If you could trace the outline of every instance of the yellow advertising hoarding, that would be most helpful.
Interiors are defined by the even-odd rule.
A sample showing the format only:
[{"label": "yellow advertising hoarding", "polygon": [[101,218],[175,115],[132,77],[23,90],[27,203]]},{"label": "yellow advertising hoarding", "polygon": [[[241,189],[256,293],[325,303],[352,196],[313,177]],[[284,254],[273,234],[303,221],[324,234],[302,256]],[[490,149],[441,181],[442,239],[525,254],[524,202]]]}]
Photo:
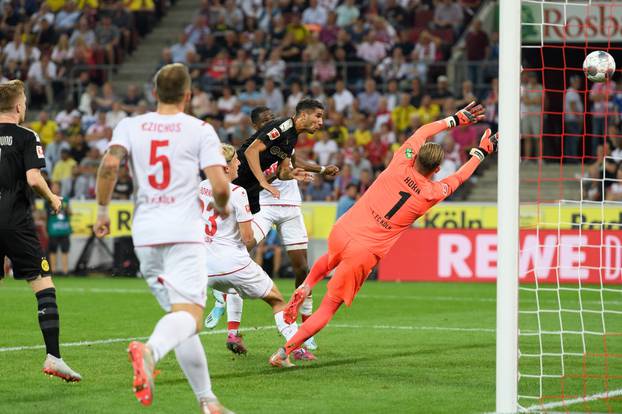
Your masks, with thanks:
[{"label": "yellow advertising hoarding", "polygon": [[[578,229],[579,223],[582,229],[600,230],[602,225],[604,229],[622,229],[622,208],[604,207],[597,203],[583,204],[569,202],[560,204],[532,205],[521,205],[520,228],[534,228],[539,224],[540,229]],[[415,227],[432,228],[443,228],[496,229],[498,214],[496,203],[448,203],[437,205],[415,223]],[[313,239],[326,239],[335,221],[336,203],[314,203],[303,203],[302,210],[309,237]],[[74,236],[90,236],[92,227],[96,219],[97,209],[95,201],[73,201],[69,204],[72,211],[71,222]],[[130,202],[112,202],[110,206],[111,236],[115,237],[131,235],[131,223],[134,205]],[[43,204],[39,201],[36,206],[41,209]]]}]

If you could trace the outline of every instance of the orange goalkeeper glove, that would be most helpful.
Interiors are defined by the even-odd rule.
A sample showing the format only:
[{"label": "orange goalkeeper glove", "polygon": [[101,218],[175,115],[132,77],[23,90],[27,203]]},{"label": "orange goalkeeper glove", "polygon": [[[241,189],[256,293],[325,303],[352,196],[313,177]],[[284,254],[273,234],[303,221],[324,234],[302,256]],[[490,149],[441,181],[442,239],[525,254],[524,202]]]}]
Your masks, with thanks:
[{"label": "orange goalkeeper glove", "polygon": [[490,154],[497,151],[498,145],[498,133],[492,134],[491,129],[486,129],[483,134],[478,148],[472,148],[469,155],[478,157],[481,162]]},{"label": "orange goalkeeper glove", "polygon": [[447,118],[449,127],[455,127],[461,125],[471,125],[483,120],[485,116],[485,108],[481,104],[477,104],[474,100],[464,108],[451,117]]}]

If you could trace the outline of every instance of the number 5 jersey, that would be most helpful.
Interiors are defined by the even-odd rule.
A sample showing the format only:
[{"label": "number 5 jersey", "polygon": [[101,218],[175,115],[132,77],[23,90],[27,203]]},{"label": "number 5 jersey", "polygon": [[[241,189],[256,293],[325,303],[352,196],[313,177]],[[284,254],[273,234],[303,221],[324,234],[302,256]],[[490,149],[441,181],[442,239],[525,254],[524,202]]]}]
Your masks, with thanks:
[{"label": "number 5 jersey", "polygon": [[135,206],[132,228],[134,246],[144,246],[164,244],[195,242],[202,243],[205,235],[201,230],[201,213],[197,191],[199,181],[199,170],[214,165],[226,166],[217,134],[211,125],[186,114],[164,115],[152,112],[146,114],[122,120],[115,129],[109,146],[117,145],[126,149],[129,155],[131,171],[136,189],[134,196]]}]

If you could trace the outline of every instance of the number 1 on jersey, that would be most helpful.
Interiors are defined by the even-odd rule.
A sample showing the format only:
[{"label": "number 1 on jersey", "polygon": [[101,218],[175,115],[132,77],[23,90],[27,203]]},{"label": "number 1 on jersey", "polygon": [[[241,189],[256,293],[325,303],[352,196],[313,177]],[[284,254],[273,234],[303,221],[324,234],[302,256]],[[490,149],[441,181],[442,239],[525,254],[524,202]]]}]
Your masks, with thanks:
[{"label": "number 1 on jersey", "polygon": [[149,166],[153,166],[161,162],[162,166],[162,178],[160,182],[155,174],[148,175],[148,180],[150,185],[157,190],[161,190],[165,189],[169,186],[171,177],[170,166],[170,162],[168,156],[164,154],[157,155],[158,148],[163,147],[168,147],[170,141],[166,140],[155,140],[151,141]]},{"label": "number 1 on jersey", "polygon": [[400,209],[411,196],[411,194],[407,192],[403,191],[399,192],[401,198],[400,199],[384,217],[387,219],[391,219],[396,212]]}]

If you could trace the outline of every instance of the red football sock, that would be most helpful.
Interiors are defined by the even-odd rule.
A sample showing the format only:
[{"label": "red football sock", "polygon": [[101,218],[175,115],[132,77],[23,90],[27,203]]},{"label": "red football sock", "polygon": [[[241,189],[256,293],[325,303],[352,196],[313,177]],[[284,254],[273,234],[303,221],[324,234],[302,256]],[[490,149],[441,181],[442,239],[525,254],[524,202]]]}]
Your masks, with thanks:
[{"label": "red football sock", "polygon": [[286,343],[285,348],[286,352],[288,355],[296,349],[297,349],[309,338],[315,334],[328,324],[343,302],[341,299],[331,297],[327,294],[324,298],[320,306],[299,328],[296,334]]},{"label": "red football sock", "polygon": [[240,322],[229,321],[228,324],[228,329],[229,331],[233,330],[237,331],[239,329],[240,323]]},{"label": "red football sock", "polygon": [[328,264],[328,256],[329,255],[325,254],[318,258],[312,267],[309,274],[304,282],[307,285],[312,289],[318,282],[326,277],[330,270]]},{"label": "red football sock", "polygon": [[307,321],[305,320],[307,320],[311,317],[310,313],[309,315],[301,314],[301,319],[303,323]]}]

